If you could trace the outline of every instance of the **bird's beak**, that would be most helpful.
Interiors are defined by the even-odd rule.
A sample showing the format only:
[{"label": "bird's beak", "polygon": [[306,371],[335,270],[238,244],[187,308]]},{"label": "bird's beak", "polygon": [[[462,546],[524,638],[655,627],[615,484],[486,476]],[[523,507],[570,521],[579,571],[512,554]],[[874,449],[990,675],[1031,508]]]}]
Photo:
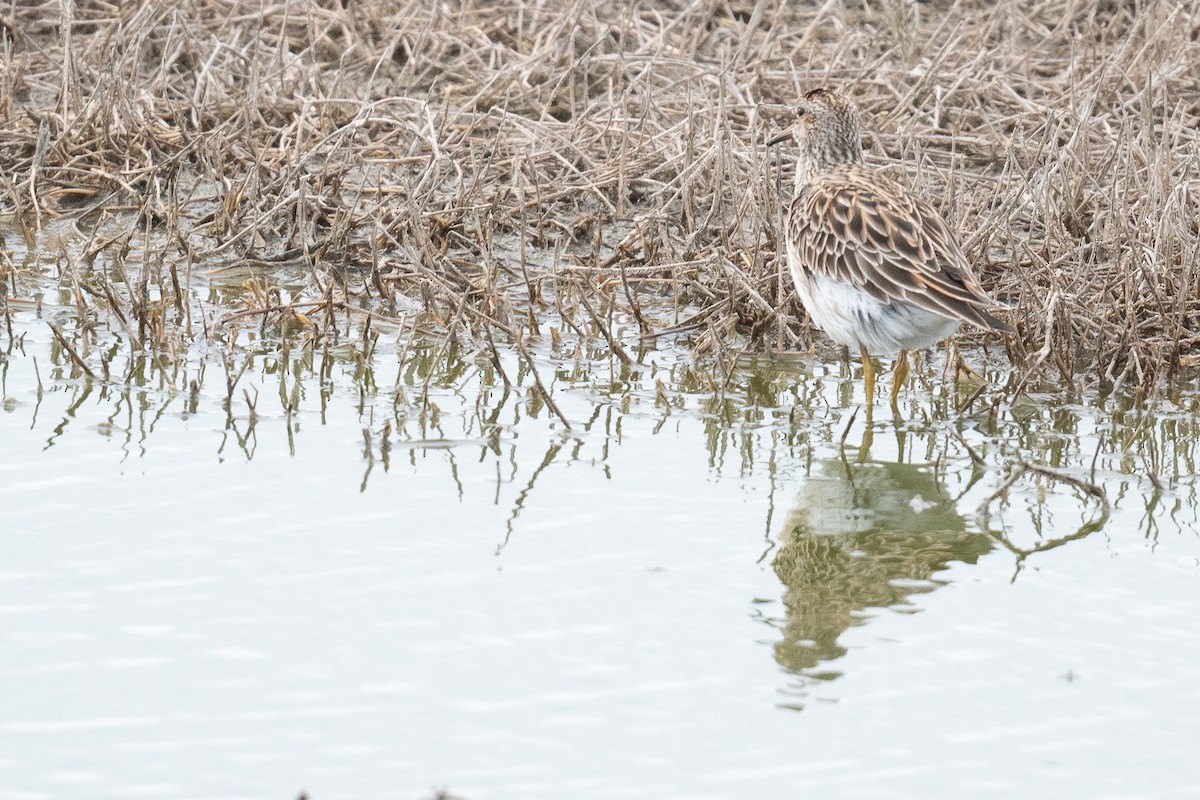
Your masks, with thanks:
[{"label": "bird's beak", "polygon": [[793,128],[789,127],[781,134],[767,141],[767,147],[775,146],[786,140],[793,138]]}]

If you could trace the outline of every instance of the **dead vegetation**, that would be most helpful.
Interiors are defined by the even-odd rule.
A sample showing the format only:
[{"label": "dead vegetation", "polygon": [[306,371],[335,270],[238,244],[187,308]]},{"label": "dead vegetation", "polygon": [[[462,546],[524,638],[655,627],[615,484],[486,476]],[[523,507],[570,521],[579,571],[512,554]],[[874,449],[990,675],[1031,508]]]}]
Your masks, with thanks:
[{"label": "dead vegetation", "polygon": [[1022,370],[1114,390],[1175,378],[1200,352],[1196,190],[1200,94],[1200,2],[831,2],[813,5],[749,0],[647,3],[577,0],[426,3],[401,0],[292,0],[266,5],[238,0],[184,0],[172,4],[48,0],[0,9],[0,198],[27,239],[64,217],[78,220],[80,253],[64,268],[85,328],[100,313],[142,344],[214,333],[195,324],[185,295],[195,273],[234,266],[262,275],[290,267],[309,276],[304,296],[284,300],[254,284],[240,312],[317,326],[321,311],[379,315],[469,338],[487,349],[549,336],[602,337],[619,357],[625,352],[613,321],[618,311],[642,336],[682,334],[696,351],[799,348],[810,340],[776,252],[784,196],[791,184],[786,155],[762,144],[789,122],[792,99],[818,84],[851,91],[864,111],[870,160],[903,172],[958,225],[983,285],[1010,305],[1019,332],[1005,347]]}]

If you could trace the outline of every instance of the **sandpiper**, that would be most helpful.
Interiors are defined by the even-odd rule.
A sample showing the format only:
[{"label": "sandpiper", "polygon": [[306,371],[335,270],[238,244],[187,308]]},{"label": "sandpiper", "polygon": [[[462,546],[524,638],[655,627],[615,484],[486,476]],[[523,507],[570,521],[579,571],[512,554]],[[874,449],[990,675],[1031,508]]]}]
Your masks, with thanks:
[{"label": "sandpiper", "polygon": [[974,279],[956,236],[933,207],[876,169],[864,166],[859,116],[855,105],[845,96],[825,88],[806,92],[798,106],[796,122],[788,131],[767,143],[772,146],[792,136],[799,147],[794,196],[786,225],[786,247],[789,268],[800,299],[812,321],[834,341],[861,352],[868,412],[873,402],[875,370],[870,355],[898,352],[891,396],[893,408],[908,371],[907,351],[930,347],[955,331],[963,320],[985,330],[1010,332],[1014,329],[988,311],[999,307]]}]

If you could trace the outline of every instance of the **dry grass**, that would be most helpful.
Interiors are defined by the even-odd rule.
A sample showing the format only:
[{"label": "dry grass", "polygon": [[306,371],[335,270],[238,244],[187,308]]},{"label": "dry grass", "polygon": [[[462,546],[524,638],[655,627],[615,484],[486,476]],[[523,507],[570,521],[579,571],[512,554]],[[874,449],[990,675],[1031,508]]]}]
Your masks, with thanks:
[{"label": "dry grass", "polygon": [[[865,112],[869,158],[902,171],[959,226],[983,284],[1011,305],[1019,333],[1006,346],[1018,367],[1109,390],[1171,379],[1200,352],[1196,184],[1200,98],[1200,2],[910,2],[794,4],[763,2],[429,2],[185,0],[169,4],[48,1],[0,10],[0,198],[28,236],[57,217],[75,216],[88,239],[71,269],[81,312],[114,314],[131,338],[198,335],[184,297],[193,272],[222,266],[301,267],[311,275],[306,307],[251,287],[244,311],[318,324],[314,309],[411,317],[489,346],[547,335],[604,336],[622,357],[614,309],[634,320],[643,334],[688,333],[694,350],[803,347],[810,339],[776,253],[788,165],[762,144],[786,124],[797,93],[820,84],[851,91]],[[90,280],[96,269],[119,282]]]}]

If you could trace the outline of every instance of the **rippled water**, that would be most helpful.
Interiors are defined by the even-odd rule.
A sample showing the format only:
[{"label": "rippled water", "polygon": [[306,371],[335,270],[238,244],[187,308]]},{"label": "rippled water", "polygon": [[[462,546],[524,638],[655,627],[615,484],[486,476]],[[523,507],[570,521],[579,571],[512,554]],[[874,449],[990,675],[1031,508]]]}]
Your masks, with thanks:
[{"label": "rippled water", "polygon": [[[926,367],[902,407],[902,422],[878,408],[868,448],[848,372],[809,355],[743,360],[723,384],[669,341],[625,367],[592,350],[535,348],[535,364],[572,427],[569,431],[535,395],[526,366],[502,348],[499,372],[487,354],[384,330],[373,350],[350,331],[334,347],[289,347],[250,328],[238,334],[246,371],[230,393],[220,345],[200,337],[168,364],[129,355],[117,332],[107,337],[110,381],[87,379],[56,341],[47,321],[71,328],[69,302],[46,269],[44,304],[10,303],[11,331],[0,325],[0,709],[0,797],[295,797],[429,798],[438,786],[466,799],[525,798],[947,797],[1190,797],[1200,783],[1194,743],[1200,730],[1200,540],[1197,536],[1195,401],[1070,404],[1048,393],[960,419],[948,413],[935,366]],[[215,304],[231,289],[215,280],[202,289]],[[1015,474],[1022,461],[1058,471]]]}]

